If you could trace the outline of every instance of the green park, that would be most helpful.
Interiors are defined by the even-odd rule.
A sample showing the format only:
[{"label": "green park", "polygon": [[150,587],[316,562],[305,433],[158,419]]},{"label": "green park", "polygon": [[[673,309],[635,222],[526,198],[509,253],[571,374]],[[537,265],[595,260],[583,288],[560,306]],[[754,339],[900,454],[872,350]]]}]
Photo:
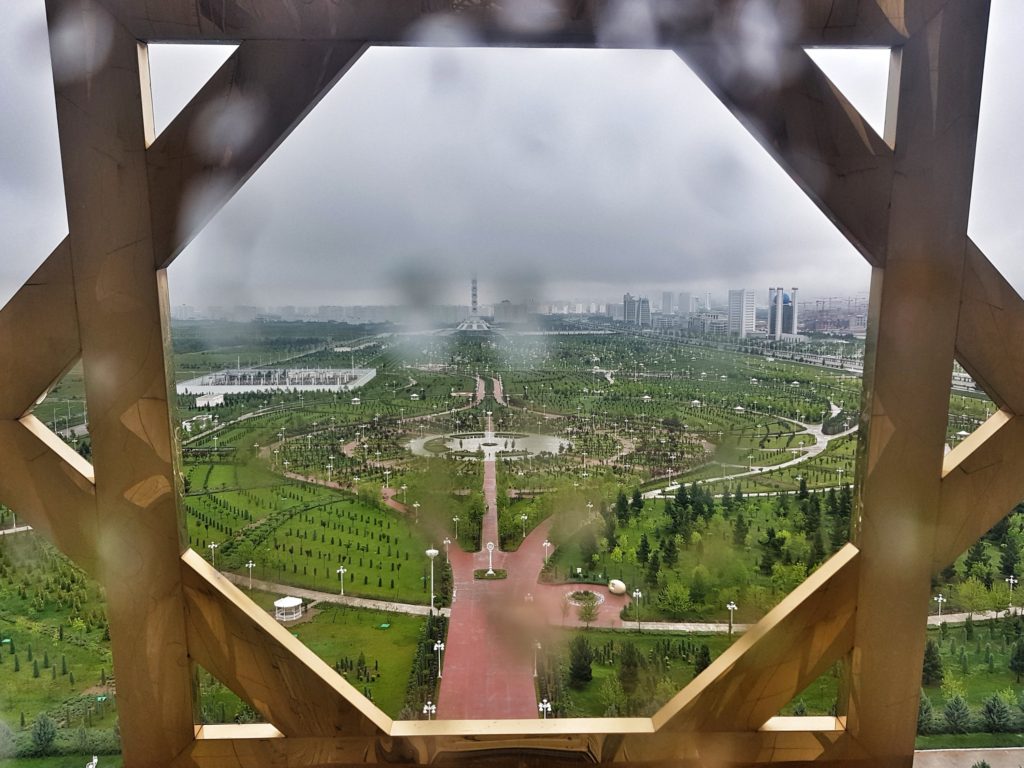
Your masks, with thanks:
[{"label": "green park", "polygon": [[[424,702],[437,701],[448,609],[455,599],[450,557],[485,547],[486,456],[494,460],[498,550],[513,554],[541,530],[544,549],[536,585],[580,597],[564,603],[534,657],[537,702],[549,702],[552,717],[650,716],[855,535],[857,432],[862,383],[858,371],[820,362],[863,358],[863,343],[849,338],[787,342],[784,357],[771,344],[743,347],[698,337],[667,338],[619,333],[407,337],[332,323],[196,323],[174,324],[174,366],[179,382],[230,367],[374,369],[374,377],[355,391],[255,391],[227,394],[218,406],[199,405],[191,392],[176,395],[183,540],[270,614],[281,597],[300,595],[302,618],[285,622],[288,630],[391,718],[430,717]],[[62,755],[117,755],[116,683],[102,589],[6,508],[0,519],[0,632],[0,756],[43,768]],[[920,747],[1019,745],[1024,727],[1024,621],[1011,611],[1024,536],[1024,513],[1016,509],[935,578],[931,610],[957,618],[929,625],[921,694]],[[83,375],[77,367],[55,386],[34,413],[87,459],[90,455]],[[199,718],[205,723],[257,722],[260,715],[202,668],[195,668]],[[837,714],[844,664],[837,664],[785,707],[782,715]],[[948,442],[955,445],[992,413],[993,404],[975,392],[951,391]],[[627,592],[621,600],[588,604],[615,579]]]}]

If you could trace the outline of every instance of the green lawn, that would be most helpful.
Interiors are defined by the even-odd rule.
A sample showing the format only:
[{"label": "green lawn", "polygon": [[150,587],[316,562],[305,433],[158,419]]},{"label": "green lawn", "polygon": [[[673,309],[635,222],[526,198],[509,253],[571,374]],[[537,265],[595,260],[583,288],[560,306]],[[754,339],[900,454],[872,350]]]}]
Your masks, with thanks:
[{"label": "green lawn", "polygon": [[[387,614],[375,611],[335,606],[324,605],[312,621],[294,626],[292,631],[315,653],[332,665],[356,664],[361,655],[365,658],[365,664],[374,680],[359,680],[355,669],[342,673],[356,689],[368,694],[375,704],[391,717],[397,717],[402,707],[420,633],[426,621],[424,617],[402,614]],[[379,628],[386,623],[391,625],[386,629]]]}]

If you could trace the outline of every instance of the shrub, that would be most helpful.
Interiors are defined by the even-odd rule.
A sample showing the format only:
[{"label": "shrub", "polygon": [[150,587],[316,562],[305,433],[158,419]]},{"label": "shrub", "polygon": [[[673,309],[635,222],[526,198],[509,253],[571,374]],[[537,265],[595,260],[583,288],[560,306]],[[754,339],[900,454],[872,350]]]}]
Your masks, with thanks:
[{"label": "shrub", "polygon": [[33,746],[37,754],[44,755],[49,753],[56,738],[56,728],[53,720],[44,713],[40,713],[33,724],[31,735]]},{"label": "shrub", "polygon": [[964,733],[969,730],[970,722],[970,712],[969,707],[965,699],[958,694],[949,699],[946,703],[943,712],[949,731],[953,733]]}]

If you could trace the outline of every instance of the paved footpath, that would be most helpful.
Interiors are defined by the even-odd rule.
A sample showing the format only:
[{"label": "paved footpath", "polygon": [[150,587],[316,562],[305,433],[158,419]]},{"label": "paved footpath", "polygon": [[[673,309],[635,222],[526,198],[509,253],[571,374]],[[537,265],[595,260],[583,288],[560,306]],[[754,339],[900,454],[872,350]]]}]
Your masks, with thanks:
[{"label": "paved footpath", "polygon": [[[496,543],[491,559],[494,569],[508,569],[509,579],[491,581],[474,579],[474,570],[488,568],[489,558],[486,548],[472,554],[453,547],[450,554],[454,580],[454,593],[438,702],[438,719],[501,719],[538,717],[533,672],[533,645],[537,635],[529,626],[524,596],[540,569],[511,553],[501,552],[497,546],[498,538],[495,460],[484,460],[484,493],[485,507],[481,541]],[[488,416],[487,433],[493,433],[493,420]]]}]

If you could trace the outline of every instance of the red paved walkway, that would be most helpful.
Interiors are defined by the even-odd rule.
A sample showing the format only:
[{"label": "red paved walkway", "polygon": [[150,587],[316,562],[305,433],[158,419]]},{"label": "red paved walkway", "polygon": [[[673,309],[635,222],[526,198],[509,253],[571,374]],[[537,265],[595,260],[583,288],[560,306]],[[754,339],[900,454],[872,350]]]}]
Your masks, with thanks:
[{"label": "red paved walkway", "polygon": [[[538,717],[533,674],[533,645],[537,640],[533,611],[523,598],[536,581],[539,565],[519,561],[515,553],[505,553],[497,549],[496,469],[494,459],[484,461],[484,484],[485,512],[482,527],[482,543],[494,542],[493,567],[509,569],[509,578],[501,581],[474,580],[473,570],[488,568],[488,554],[485,548],[475,554],[452,548],[451,556],[455,590],[446,645],[445,660],[438,704],[438,719],[488,719],[533,718]],[[490,416],[486,429],[494,430]]]},{"label": "red paved walkway", "polygon": [[[493,458],[484,461],[483,493],[485,502],[480,551],[471,554],[452,546],[450,554],[455,586],[436,716],[447,719],[501,719],[538,717],[534,676],[534,647],[548,625],[579,624],[573,609],[563,617],[564,595],[574,589],[567,585],[543,585],[536,581],[545,561],[543,544],[551,528],[551,519],[541,523],[529,534],[515,553],[498,550],[496,464]],[[606,598],[594,626],[622,626],[618,613],[628,599],[599,590]],[[508,579],[498,581],[475,580],[472,571],[488,567],[487,542],[494,542],[493,567],[508,570]],[[493,379],[494,393],[500,403],[503,399],[499,380]],[[487,432],[493,432],[493,420],[488,416]],[[478,378],[478,395],[484,381]]]}]

